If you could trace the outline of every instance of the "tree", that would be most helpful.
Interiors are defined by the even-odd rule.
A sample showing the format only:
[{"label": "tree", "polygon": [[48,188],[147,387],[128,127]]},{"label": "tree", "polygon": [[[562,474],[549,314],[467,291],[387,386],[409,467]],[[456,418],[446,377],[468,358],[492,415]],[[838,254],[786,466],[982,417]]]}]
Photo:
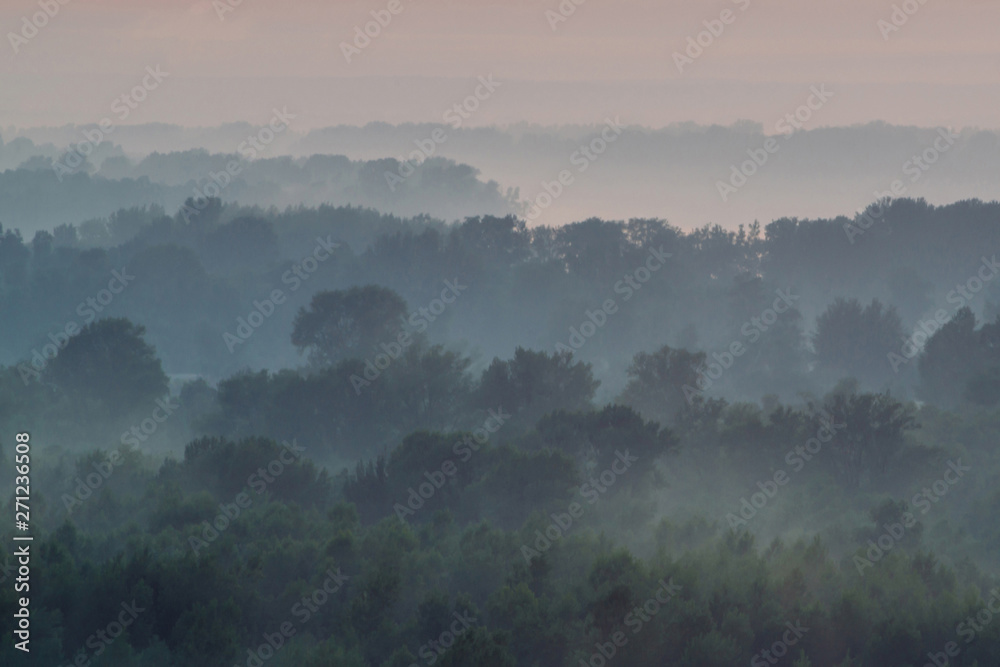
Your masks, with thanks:
[{"label": "tree", "polygon": [[649,419],[654,419],[664,423],[672,422],[679,411],[684,410],[688,403],[685,393],[685,386],[691,391],[697,390],[699,377],[705,366],[706,356],[704,352],[693,353],[683,349],[674,349],[666,345],[652,354],[641,352],[635,355],[627,371],[629,381],[617,401],[635,409]]},{"label": "tree", "polygon": [[[734,279],[731,291],[732,313],[730,320],[730,340],[745,342],[745,348],[724,381],[733,391],[748,396],[761,395],[771,392],[779,392],[791,385],[800,385],[807,370],[807,357],[806,338],[802,329],[802,314],[790,302],[794,295],[789,291],[790,300],[781,312],[773,309],[776,294],[781,298],[782,290],[767,289],[761,277],[754,273],[746,273]],[[769,312],[777,318],[768,322]]]},{"label": "tree", "polygon": [[990,357],[996,358],[993,344],[998,326],[984,327],[980,332],[976,332],[976,317],[968,307],[963,307],[928,340],[918,360],[917,365],[920,379],[919,394],[924,399],[946,406],[953,406],[960,402],[966,392],[972,391],[970,398],[987,400],[993,392],[990,388]]},{"label": "tree", "polygon": [[895,308],[891,306],[886,307],[876,299],[864,308],[858,300],[838,298],[817,318],[817,330],[813,342],[820,367],[831,372],[854,377],[868,384],[880,385],[888,378],[891,367],[887,356],[892,352],[899,352],[904,340],[902,322]]},{"label": "tree", "polygon": [[270,223],[255,217],[240,217],[213,230],[203,241],[204,264],[214,273],[232,274],[240,271],[255,270],[265,270],[278,259],[278,239]]},{"label": "tree", "polygon": [[154,401],[167,393],[168,379],[153,347],[144,340],[145,328],[124,318],[108,318],[86,325],[79,334],[71,338],[64,348],[45,370],[45,378],[60,388],[79,408],[100,406],[110,415],[128,415],[140,407],[152,410]]},{"label": "tree", "polygon": [[356,464],[354,473],[348,476],[343,487],[344,498],[355,506],[360,514],[363,522],[370,523],[389,513],[388,507],[391,503],[391,498],[386,467],[387,463],[385,455],[379,455],[376,459],[368,461],[360,461]]},{"label": "tree", "polygon": [[574,362],[571,352],[556,352],[551,355],[545,352],[532,351],[519,347],[515,351],[514,358],[510,360],[495,359],[483,373],[474,400],[476,407],[485,409],[501,407],[510,412],[523,428],[530,428],[542,415],[556,410],[579,411],[590,409],[593,398],[600,381],[594,379],[590,363]]},{"label": "tree", "polygon": [[676,446],[677,442],[672,432],[654,421],[646,421],[631,408],[619,405],[609,405],[600,410],[574,414],[558,411],[544,417],[538,421],[536,432],[543,445],[576,457],[599,472],[613,464],[618,451],[628,449],[630,453],[645,461],[652,461],[667,453]]},{"label": "tree", "polygon": [[453,647],[445,653],[439,665],[443,667],[456,667],[468,665],[476,665],[480,667],[514,667],[517,663],[507,647],[511,642],[511,637],[509,633],[502,631],[492,632],[486,628],[480,626],[476,626],[465,632],[457,638]]},{"label": "tree", "polygon": [[[524,221],[512,216],[501,218],[491,216],[467,218],[461,225],[454,228],[446,239],[447,246],[454,258],[472,264],[502,267],[506,268],[522,261],[527,258],[530,248],[530,237]],[[460,273],[464,276],[469,275],[470,271],[463,267]],[[468,269],[476,268],[469,265]]]},{"label": "tree", "polygon": [[345,290],[325,291],[315,294],[308,308],[300,309],[293,324],[292,343],[303,353],[308,353],[310,362],[315,368],[330,366],[341,360],[381,352],[380,343],[388,346],[399,345],[398,338],[402,330],[407,312],[407,305],[404,299],[391,289],[376,285],[368,285]]},{"label": "tree", "polygon": [[204,229],[209,228],[217,222],[221,216],[224,208],[223,202],[218,197],[201,198],[197,199],[188,197],[178,212],[177,219],[184,218],[187,223],[195,225],[199,228]]},{"label": "tree", "polygon": [[569,273],[602,283],[612,283],[620,277],[619,272],[625,270],[627,266],[624,256],[632,248],[620,223],[608,222],[595,218],[570,224],[559,228],[555,233],[554,253],[564,264]]},{"label": "tree", "polygon": [[870,476],[883,475],[887,472],[889,462],[902,446],[904,433],[918,427],[912,407],[906,405],[894,399],[887,393],[858,393],[837,392],[828,398],[824,407],[830,418],[824,424],[833,435],[832,446],[842,476],[849,486],[860,486],[866,473]]},{"label": "tree", "polygon": [[20,231],[8,229],[5,233],[1,224],[0,226],[0,281],[0,285],[6,288],[17,287],[24,284],[27,264],[31,253],[23,241]]},{"label": "tree", "polygon": [[[466,372],[472,361],[455,351],[446,349],[440,345],[425,345],[421,340],[407,348],[386,372],[383,389],[387,392],[388,403],[397,414],[395,420],[405,432],[417,428],[444,428],[454,426],[459,418],[470,418],[465,414],[472,383]],[[384,411],[378,416],[384,418]]]},{"label": "tree", "polygon": [[254,372],[245,370],[219,382],[217,397],[220,413],[215,417],[206,418],[207,430],[216,431],[234,437],[246,437],[252,435],[268,435],[271,412],[270,406],[273,402],[273,391],[270,374],[265,370]]}]

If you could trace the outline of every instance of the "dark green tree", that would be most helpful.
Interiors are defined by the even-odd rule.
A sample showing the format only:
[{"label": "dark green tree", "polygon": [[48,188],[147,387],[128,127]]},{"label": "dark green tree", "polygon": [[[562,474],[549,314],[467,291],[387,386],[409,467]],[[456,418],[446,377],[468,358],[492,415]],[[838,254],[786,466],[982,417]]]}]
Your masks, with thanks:
[{"label": "dark green tree", "polygon": [[626,372],[629,380],[618,401],[635,409],[648,419],[653,419],[665,423],[671,423],[680,411],[689,406],[684,387],[688,387],[690,391],[697,389],[700,375],[705,367],[706,355],[703,351],[693,353],[683,349],[674,349],[666,345],[652,354],[643,352],[637,353]]},{"label": "dark green tree", "polygon": [[518,346],[512,360],[495,359],[483,373],[474,400],[475,406],[484,410],[501,407],[506,411],[512,413],[522,429],[530,428],[543,415],[556,410],[578,411],[590,409],[595,392],[600,383],[593,378],[591,365],[580,361],[574,362],[571,352],[550,353],[528,350]]},{"label": "dark green tree", "polygon": [[901,449],[905,433],[918,427],[913,408],[894,399],[887,393],[858,393],[836,392],[825,401],[826,419],[816,417],[833,435],[831,446],[835,456],[840,474],[849,486],[860,486],[866,476],[870,479],[885,475],[893,458]]},{"label": "dark green tree", "polygon": [[398,345],[398,336],[403,330],[407,309],[406,301],[393,290],[377,285],[367,285],[346,290],[325,291],[314,295],[308,308],[302,308],[295,317],[291,341],[301,353],[308,354],[310,362],[315,368],[326,367],[346,358],[362,358],[382,352],[378,345]]},{"label": "dark green tree", "polygon": [[996,357],[998,352],[993,350],[996,327],[983,328],[982,335],[976,331],[976,317],[968,307],[963,307],[928,340],[921,353],[917,363],[920,380],[919,391],[921,398],[945,406],[954,406],[961,402],[969,389],[973,390],[972,398],[987,399],[990,393],[990,357]]},{"label": "dark green tree", "polygon": [[109,416],[126,416],[141,408],[153,409],[153,402],[167,393],[168,379],[153,347],[144,340],[145,328],[124,318],[101,319],[85,326],[78,335],[74,335],[45,370],[44,377],[64,392],[77,409],[97,408]]},{"label": "dark green tree", "polygon": [[867,384],[880,386],[893,375],[888,355],[900,351],[904,338],[901,319],[894,307],[884,305],[876,299],[865,307],[856,299],[837,298],[817,319],[817,329],[813,342],[819,367],[841,377],[847,376],[854,377]]}]

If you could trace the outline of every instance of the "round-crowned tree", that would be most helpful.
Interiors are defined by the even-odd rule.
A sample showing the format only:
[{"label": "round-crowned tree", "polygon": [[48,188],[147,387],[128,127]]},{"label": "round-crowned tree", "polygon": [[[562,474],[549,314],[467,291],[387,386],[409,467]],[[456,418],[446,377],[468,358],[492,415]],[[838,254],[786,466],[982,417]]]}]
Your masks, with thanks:
[{"label": "round-crowned tree", "polygon": [[167,393],[168,379],[152,345],[144,341],[145,328],[124,318],[107,318],[86,325],[79,334],[71,338],[64,348],[48,366],[45,373],[46,380],[57,386],[77,405],[89,409],[103,409],[108,415],[124,415],[150,403]]},{"label": "round-crowned tree", "polygon": [[376,285],[367,285],[346,290],[324,291],[314,295],[308,308],[301,308],[295,318],[291,340],[301,353],[306,353],[312,365],[318,368],[331,366],[344,359],[360,358],[377,349],[380,343],[390,344],[395,342],[402,328],[407,311],[407,304],[401,296],[391,289]]}]

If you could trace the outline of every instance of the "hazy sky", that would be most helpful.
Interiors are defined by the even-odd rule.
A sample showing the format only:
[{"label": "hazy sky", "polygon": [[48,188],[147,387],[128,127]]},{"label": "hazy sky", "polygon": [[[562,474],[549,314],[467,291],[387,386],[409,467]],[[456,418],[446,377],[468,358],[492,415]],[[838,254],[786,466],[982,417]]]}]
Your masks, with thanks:
[{"label": "hazy sky", "polygon": [[[385,10],[390,1],[307,0],[303,1],[243,0],[220,18],[218,9],[227,0],[71,0],[15,54],[8,34],[21,32],[23,17],[40,12],[38,0],[1,0],[0,21],[5,36],[0,64],[0,127],[92,123],[109,116],[115,99],[143,80],[145,67],[158,65],[170,75],[130,115],[126,123],[165,122],[207,126],[234,120],[266,122],[274,105],[298,113],[297,129],[344,123],[438,121],[450,106],[474,91],[476,76],[491,74],[503,85],[469,120],[470,124],[596,122],[613,113],[632,123],[660,126],[679,121],[730,123],[741,118],[765,123],[766,128],[801,102],[809,85],[826,83],[838,96],[811,120],[811,125],[839,125],[879,120],[903,124],[1000,127],[1000,39],[1000,1],[985,0],[908,0],[918,10],[884,40],[877,21],[890,21],[894,2],[878,0],[799,1],[757,0],[686,1],[588,0],[576,7],[574,13],[552,30],[545,11],[558,11],[558,0],[400,0],[402,11],[348,64],[339,44],[354,41],[354,28],[372,20],[370,12]],[[680,73],[672,56],[725,10],[733,12],[721,33]]]}]

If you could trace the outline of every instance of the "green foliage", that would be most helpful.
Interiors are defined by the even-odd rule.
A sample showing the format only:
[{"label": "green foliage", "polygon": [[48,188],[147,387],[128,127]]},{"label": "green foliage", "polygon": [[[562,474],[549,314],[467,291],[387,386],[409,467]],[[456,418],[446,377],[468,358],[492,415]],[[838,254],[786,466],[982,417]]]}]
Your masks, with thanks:
[{"label": "green foliage", "polygon": [[[995,588],[1000,321],[980,327],[965,308],[927,342],[919,361],[922,396],[932,402],[919,407],[870,389],[894,381],[885,355],[903,345],[900,315],[878,301],[837,300],[817,320],[817,373],[803,364],[801,314],[794,308],[747,349],[718,384],[728,400],[696,388],[711,353],[729,340],[704,340],[692,326],[728,298],[716,329],[740,339],[740,325],[769,306],[774,285],[821,283],[821,293],[851,293],[821,255],[808,267],[817,276],[797,281],[802,251],[830,245],[840,223],[778,220],[761,235],[708,226],[685,234],[655,219],[610,223],[594,219],[557,229],[527,227],[514,217],[481,217],[450,225],[419,219],[402,221],[352,209],[289,210],[283,214],[210,204],[189,223],[156,209],[127,211],[25,242],[17,232],[0,234],[0,315],[11,355],[25,357],[93,289],[126,262],[143,272],[121,310],[145,326],[171,368],[210,370],[220,381],[186,383],[178,398],[183,416],[163,425],[160,440],[174,447],[176,458],[154,448],[120,445],[123,431],[148,415],[168,384],[146,329],[125,319],[100,319],[73,338],[35,381],[26,382],[19,367],[0,368],[0,430],[33,430],[32,655],[24,657],[14,647],[9,553],[0,556],[0,664],[66,665],[82,655],[96,665],[241,665],[286,623],[294,630],[265,663],[272,665],[580,665],[620,632],[628,640],[618,648],[613,665],[752,665],[794,623],[809,628],[783,660],[796,666],[914,665],[956,638]],[[245,304],[268,294],[290,265],[333,229],[364,251],[346,252],[228,357],[218,351]],[[575,318],[656,247],[675,253],[677,266],[667,266],[575,356],[551,350],[552,332],[564,335],[563,312]],[[435,324],[434,340],[447,340],[452,328],[476,343],[458,349],[417,336],[375,375],[367,362],[407,326],[406,303],[426,303],[440,294],[442,267],[471,287],[461,306]],[[894,202],[885,224],[965,214],[984,238],[995,233],[995,209],[966,204],[945,211],[918,202]],[[983,625],[954,665],[1000,665],[1000,622]],[[143,609],[125,631],[96,656],[91,640],[132,603]],[[592,488],[627,450],[637,461],[591,502],[583,488]],[[8,436],[0,442],[0,486],[10,515],[12,447]],[[763,496],[746,530],[734,533],[724,517]],[[599,367],[621,403],[596,407]],[[922,284],[909,291],[894,272],[891,286],[913,309],[922,301]],[[942,488],[941,475],[960,458],[973,468]],[[914,492],[948,492],[918,515]],[[252,370],[295,364],[294,346],[312,362],[308,369]],[[807,468],[792,465],[804,448],[820,443]],[[819,400],[829,379],[856,375]],[[654,605],[667,580],[680,592]],[[854,559],[882,550],[860,572]],[[523,340],[509,359],[491,356]],[[448,171],[432,163],[422,180]]]},{"label": "green foliage", "polygon": [[112,417],[131,414],[141,408],[154,409],[154,400],[167,393],[167,378],[153,347],[144,340],[145,328],[122,318],[99,320],[83,327],[79,334],[72,337],[46,369],[45,378],[66,394],[74,405],[100,410],[102,414]]},{"label": "green foliage", "polygon": [[678,413],[688,406],[688,397],[700,389],[699,380],[705,369],[706,354],[702,352],[692,353],[685,350],[664,346],[652,354],[643,352],[637,353],[627,371],[629,381],[618,401],[635,409],[648,418],[671,424]]},{"label": "green foliage", "polygon": [[918,427],[913,408],[894,399],[888,394],[856,394],[834,393],[823,406],[830,417],[831,430],[835,433],[832,445],[841,474],[849,485],[859,485],[864,475],[886,475],[890,463],[902,447],[904,434]]},{"label": "green foliage", "polygon": [[892,367],[887,360],[888,352],[899,352],[904,339],[901,317],[893,306],[884,306],[877,298],[865,307],[856,299],[837,298],[818,318],[816,324],[817,331],[813,340],[817,360],[822,367],[840,377],[851,376],[879,385],[886,380]]},{"label": "green foliage", "polygon": [[406,301],[392,290],[375,284],[343,290],[320,292],[313,296],[308,309],[302,308],[296,316],[291,341],[303,353],[308,353],[311,364],[317,368],[325,367],[347,358],[362,358],[380,351],[377,345],[394,343],[405,322],[407,311]]},{"label": "green foliage", "polygon": [[515,416],[515,427],[524,430],[531,427],[541,416],[556,410],[578,411],[589,408],[600,383],[594,379],[590,364],[574,360],[571,352],[537,352],[518,347],[510,360],[495,359],[482,374],[477,392],[473,400],[475,406],[484,409],[501,407]]}]

